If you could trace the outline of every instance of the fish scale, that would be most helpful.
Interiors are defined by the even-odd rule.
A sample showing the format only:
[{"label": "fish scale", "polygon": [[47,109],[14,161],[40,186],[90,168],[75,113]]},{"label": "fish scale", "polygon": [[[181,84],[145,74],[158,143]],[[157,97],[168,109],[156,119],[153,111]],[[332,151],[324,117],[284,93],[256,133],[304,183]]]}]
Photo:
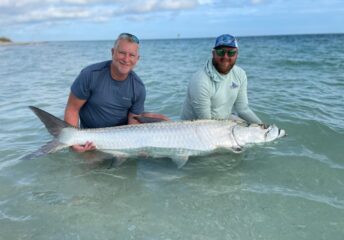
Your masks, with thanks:
[{"label": "fish scale", "polygon": [[233,145],[230,137],[230,125],[213,121],[199,121],[195,122],[188,122],[155,123],[136,125],[128,125],[124,127],[118,127],[102,129],[91,129],[87,130],[77,129],[67,129],[60,135],[59,140],[67,145],[82,144],[88,141],[93,141],[100,149],[127,149],[151,147],[152,148],[167,148],[186,149],[198,151],[211,151],[218,147],[230,147]]},{"label": "fish scale", "polygon": [[40,149],[44,154],[54,152],[64,147],[91,142],[96,146],[97,150],[109,153],[116,157],[122,158],[127,157],[133,157],[143,155],[154,157],[169,157],[180,167],[184,165],[190,156],[208,154],[220,149],[226,149],[233,152],[240,152],[246,146],[251,144],[269,142],[281,137],[285,136],[285,130],[277,128],[274,124],[268,127],[263,125],[251,124],[229,120],[207,120],[164,122],[122,126],[105,128],[87,129],[81,129],[73,127],[60,119],[38,108],[30,106],[31,110],[36,114],[45,125],[50,133],[55,137],[54,141],[44,146]]}]

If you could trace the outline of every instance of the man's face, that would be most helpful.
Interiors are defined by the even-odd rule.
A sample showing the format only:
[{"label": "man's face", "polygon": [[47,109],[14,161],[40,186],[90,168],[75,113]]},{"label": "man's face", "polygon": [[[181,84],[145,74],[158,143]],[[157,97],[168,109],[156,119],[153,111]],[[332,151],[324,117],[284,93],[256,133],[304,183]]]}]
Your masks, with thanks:
[{"label": "man's face", "polygon": [[139,47],[137,43],[129,42],[130,41],[124,39],[120,39],[118,43],[117,48],[112,48],[112,64],[114,73],[117,77],[122,78],[126,78],[131,70],[134,68],[139,59]]},{"label": "man's face", "polygon": [[213,49],[213,64],[217,71],[222,74],[227,74],[232,68],[235,65],[238,54],[238,50],[237,48],[227,47],[220,47],[216,49]]}]

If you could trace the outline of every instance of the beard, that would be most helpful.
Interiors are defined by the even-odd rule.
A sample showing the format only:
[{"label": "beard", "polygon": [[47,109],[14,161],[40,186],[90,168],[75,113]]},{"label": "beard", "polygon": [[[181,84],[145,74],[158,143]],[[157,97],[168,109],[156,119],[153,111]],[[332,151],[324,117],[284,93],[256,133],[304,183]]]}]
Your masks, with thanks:
[{"label": "beard", "polygon": [[214,57],[212,61],[212,62],[216,70],[221,74],[225,74],[229,73],[231,69],[232,69],[235,64],[236,60],[224,59],[225,58],[215,60]]}]

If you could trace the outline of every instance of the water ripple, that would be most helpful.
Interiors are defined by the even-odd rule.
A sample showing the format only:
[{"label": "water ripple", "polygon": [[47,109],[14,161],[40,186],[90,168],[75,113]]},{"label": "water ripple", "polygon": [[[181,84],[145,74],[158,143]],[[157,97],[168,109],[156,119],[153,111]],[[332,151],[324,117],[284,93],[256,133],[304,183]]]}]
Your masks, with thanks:
[{"label": "water ripple", "polygon": [[8,220],[14,222],[22,222],[27,221],[32,219],[32,217],[30,216],[11,216],[1,211],[0,212],[0,220]]},{"label": "water ripple", "polygon": [[332,207],[340,209],[344,209],[344,200],[337,199],[337,197],[332,197],[320,195],[318,195],[306,192],[285,187],[280,186],[268,185],[253,184],[243,188],[243,191],[251,192],[261,194],[275,194],[287,197],[293,197],[300,198],[320,203],[328,205]]}]

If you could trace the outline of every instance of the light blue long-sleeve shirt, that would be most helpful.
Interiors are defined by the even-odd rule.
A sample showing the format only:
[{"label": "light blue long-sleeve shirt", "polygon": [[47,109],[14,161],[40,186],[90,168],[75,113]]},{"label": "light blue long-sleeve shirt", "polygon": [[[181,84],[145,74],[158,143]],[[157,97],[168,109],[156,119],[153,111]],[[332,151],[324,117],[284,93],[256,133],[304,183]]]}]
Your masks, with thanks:
[{"label": "light blue long-sleeve shirt", "polygon": [[196,73],[191,79],[188,85],[187,95],[183,105],[181,118],[184,120],[207,119],[230,119],[232,115],[233,109],[237,113],[239,117],[250,123],[263,123],[252,110],[248,107],[247,86],[247,79],[245,71],[236,65],[232,68],[228,74],[220,74],[213,65],[210,58],[202,70]]}]

